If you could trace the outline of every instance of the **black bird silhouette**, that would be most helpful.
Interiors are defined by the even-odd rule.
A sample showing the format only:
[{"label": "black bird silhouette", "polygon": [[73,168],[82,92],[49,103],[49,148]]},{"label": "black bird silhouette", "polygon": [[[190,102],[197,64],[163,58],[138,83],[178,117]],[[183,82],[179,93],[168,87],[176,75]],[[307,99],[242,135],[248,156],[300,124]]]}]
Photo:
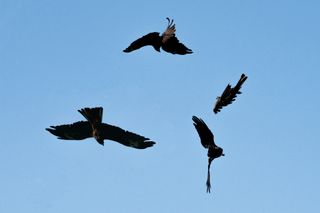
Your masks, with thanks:
[{"label": "black bird silhouette", "polygon": [[129,53],[142,47],[149,45],[153,46],[153,47],[156,51],[160,52],[160,47],[165,51],[173,54],[177,54],[181,55],[190,54],[192,53],[192,50],[188,48],[183,44],[179,42],[179,41],[175,35],[176,27],[175,29],[175,24],[173,24],[173,19],[171,20],[167,17],[168,23],[168,24],[167,28],[164,33],[160,36],[160,32],[154,32],[147,34],[131,43],[123,52]]},{"label": "black bird silhouette", "polygon": [[237,94],[241,94],[241,91],[240,91],[242,84],[246,81],[247,77],[245,74],[242,74],[238,82],[235,87],[232,88],[230,84],[227,85],[227,86],[220,97],[218,96],[213,110],[215,114],[216,114],[221,111],[222,108],[230,104],[234,101],[237,96]]},{"label": "black bird silhouette", "polygon": [[207,157],[208,155],[208,164],[207,179],[206,183],[207,189],[207,193],[210,193],[211,188],[210,177],[210,169],[211,163],[214,159],[224,155],[223,153],[223,149],[216,145],[214,141],[214,136],[211,131],[208,127],[203,120],[193,115],[192,119],[194,123],[193,124],[195,127],[199,135],[202,146],[208,150]]},{"label": "black bird silhouette", "polygon": [[102,121],[103,107],[96,107],[94,108],[84,108],[78,111],[85,117],[87,121],[79,121],[72,124],[61,125],[57,126],[51,126],[45,129],[48,131],[59,138],[57,139],[72,140],[82,140],[87,138],[94,137],[99,144],[104,145],[104,139],[115,141],[127,146],[139,149],[144,149],[152,146],[156,143],[149,140],[149,138],[127,131],[115,126],[104,123]]}]

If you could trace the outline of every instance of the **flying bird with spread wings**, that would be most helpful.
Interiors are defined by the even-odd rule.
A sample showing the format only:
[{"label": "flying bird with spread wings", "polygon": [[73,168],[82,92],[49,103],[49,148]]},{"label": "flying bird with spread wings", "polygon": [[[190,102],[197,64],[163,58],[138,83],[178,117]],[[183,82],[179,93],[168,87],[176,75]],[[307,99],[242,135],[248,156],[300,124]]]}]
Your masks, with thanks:
[{"label": "flying bird with spread wings", "polygon": [[57,139],[70,140],[82,140],[87,138],[94,137],[99,144],[104,145],[104,140],[111,140],[133,148],[140,149],[144,149],[152,146],[156,143],[149,140],[149,138],[124,130],[119,127],[104,123],[102,121],[103,107],[96,107],[94,108],[85,108],[78,110],[86,119],[86,121],[80,121],[70,124],[61,125],[57,126],[51,126],[45,129],[48,131],[59,138]]},{"label": "flying bird with spread wings", "polygon": [[214,139],[214,135],[203,120],[193,115],[192,119],[194,123],[193,124],[195,127],[197,131],[200,138],[201,143],[204,148],[208,149],[208,154],[207,152],[208,160],[207,180],[206,183],[207,189],[207,193],[210,193],[211,189],[210,174],[210,169],[211,163],[215,158],[219,158],[220,156],[224,156],[223,149],[215,144]]},{"label": "flying bird with spread wings", "polygon": [[175,35],[176,30],[175,25],[173,22],[175,20],[168,18],[167,17],[168,23],[168,25],[165,31],[165,33],[164,31],[160,37],[160,32],[152,32],[143,36],[140,38],[131,43],[123,52],[124,52],[128,53],[148,45],[151,45],[156,51],[160,52],[160,48],[169,53],[182,55],[189,54],[193,53],[191,49],[187,48],[184,44],[179,42],[179,41]]},{"label": "flying bird with spread wings", "polygon": [[221,111],[222,108],[230,104],[234,101],[237,96],[237,95],[242,93],[240,90],[243,83],[246,81],[247,77],[245,74],[242,74],[238,82],[235,87],[232,88],[230,84],[227,85],[221,96],[218,96],[214,107],[213,110],[215,114],[216,114]]}]

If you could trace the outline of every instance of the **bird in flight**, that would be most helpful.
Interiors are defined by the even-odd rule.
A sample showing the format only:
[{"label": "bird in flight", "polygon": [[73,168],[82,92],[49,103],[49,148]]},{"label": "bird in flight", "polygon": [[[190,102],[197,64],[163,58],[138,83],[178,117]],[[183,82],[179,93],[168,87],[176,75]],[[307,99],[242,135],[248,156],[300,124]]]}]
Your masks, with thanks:
[{"label": "bird in flight", "polygon": [[139,149],[144,149],[152,146],[156,143],[149,140],[149,138],[124,130],[119,127],[104,123],[102,121],[103,107],[96,107],[94,108],[85,108],[78,110],[86,119],[86,121],[80,121],[70,124],[61,125],[57,126],[51,126],[45,129],[48,131],[59,138],[57,139],[70,140],[82,140],[87,138],[94,137],[99,144],[104,145],[104,140],[110,140],[118,142],[126,146]]},{"label": "bird in flight", "polygon": [[243,83],[246,81],[247,77],[245,74],[242,74],[238,82],[235,87],[232,88],[230,84],[227,85],[221,96],[218,96],[214,107],[213,110],[215,114],[216,114],[221,111],[222,108],[230,104],[234,101],[237,96],[237,95],[242,93],[240,90]]},{"label": "bird in flight", "polygon": [[160,37],[160,32],[152,32],[143,36],[140,38],[131,43],[123,52],[124,52],[128,53],[138,49],[145,46],[150,45],[157,51],[160,52],[160,48],[169,53],[182,55],[189,54],[193,53],[191,49],[187,48],[184,44],[179,42],[179,41],[175,35],[176,30],[175,25],[173,22],[175,20],[168,18],[167,17],[168,23],[168,25],[165,31],[165,33],[164,31]]},{"label": "bird in flight", "polygon": [[195,127],[197,131],[200,138],[201,143],[204,148],[208,149],[208,154],[207,152],[208,160],[207,180],[206,183],[207,189],[207,193],[210,193],[211,188],[210,175],[210,169],[211,163],[214,159],[224,155],[223,153],[223,149],[216,145],[214,141],[214,136],[211,131],[203,120],[193,115],[192,119],[194,123],[193,124]]}]

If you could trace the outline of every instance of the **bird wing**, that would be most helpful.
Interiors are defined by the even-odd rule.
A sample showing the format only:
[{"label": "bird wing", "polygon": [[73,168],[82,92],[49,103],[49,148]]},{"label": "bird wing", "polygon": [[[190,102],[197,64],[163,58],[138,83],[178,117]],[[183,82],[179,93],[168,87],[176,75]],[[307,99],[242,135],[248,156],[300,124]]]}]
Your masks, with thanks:
[{"label": "bird wing", "polygon": [[246,80],[248,77],[244,74],[242,74],[240,78],[235,87],[233,87],[231,91],[231,96],[233,97],[231,97],[233,100],[236,96],[237,98],[237,94],[241,94],[241,91],[240,90],[242,85]]},{"label": "bird wing", "polygon": [[86,121],[80,121],[72,124],[68,124],[56,126],[50,126],[50,128],[46,128],[46,130],[50,132],[52,134],[58,137],[58,139],[71,140],[80,140],[92,137],[92,129],[90,123]]},{"label": "bird wing", "polygon": [[148,45],[152,45],[157,51],[160,51],[161,41],[160,34],[157,32],[153,32],[146,35],[145,35],[131,43],[123,52],[127,52],[125,53],[131,52],[140,48]]},{"label": "bird wing", "polygon": [[165,41],[162,45],[162,49],[167,52],[174,54],[178,54],[182,55],[189,54],[193,53],[191,49],[187,48],[183,43],[180,43],[176,36],[173,34],[172,36]]},{"label": "bird wing", "polygon": [[165,31],[161,36],[162,38],[162,43],[167,43],[165,42],[173,36],[175,36],[176,29],[175,27],[174,20],[167,17],[166,19],[168,20],[168,25]]},{"label": "bird wing", "polygon": [[214,108],[213,111],[216,113],[218,113],[223,107],[228,105],[232,103],[234,101],[238,94],[241,94],[241,91],[240,91],[242,84],[246,81],[247,77],[245,74],[242,74],[240,78],[235,87],[232,88],[230,84],[228,84],[221,96],[222,97],[218,97]]},{"label": "bird wing", "polygon": [[127,146],[139,149],[144,149],[152,146],[156,143],[152,141],[150,141],[150,139],[140,135],[124,130],[119,127],[103,123],[101,126],[101,134],[104,139],[106,139],[118,142],[126,146]]},{"label": "bird wing", "polygon": [[220,112],[223,107],[226,106],[231,103],[232,102],[230,102],[228,97],[230,96],[231,92],[231,86],[232,85],[228,84],[223,92],[221,96],[218,96],[213,110],[214,112],[215,113],[216,113]]},{"label": "bird wing", "polygon": [[201,143],[202,144],[204,148],[209,148],[209,146],[216,146],[214,142],[214,136],[211,131],[203,120],[195,116],[193,116],[192,119],[194,123],[193,124],[195,127],[199,135]]}]

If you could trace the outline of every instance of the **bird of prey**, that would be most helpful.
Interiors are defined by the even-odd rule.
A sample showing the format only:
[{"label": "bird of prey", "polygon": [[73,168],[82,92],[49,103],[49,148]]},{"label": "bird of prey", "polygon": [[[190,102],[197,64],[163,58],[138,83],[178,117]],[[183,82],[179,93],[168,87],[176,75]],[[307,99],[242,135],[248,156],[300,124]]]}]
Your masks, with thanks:
[{"label": "bird of prey", "polygon": [[241,94],[241,91],[240,91],[242,84],[246,81],[247,77],[245,74],[242,74],[238,82],[235,87],[232,88],[230,84],[227,85],[227,86],[220,97],[218,96],[214,107],[213,110],[215,114],[216,114],[224,107],[230,104],[234,101],[238,94]]},{"label": "bird of prey", "polygon": [[176,30],[175,25],[173,22],[174,20],[170,20],[170,18],[167,18],[168,22],[168,25],[165,31],[165,33],[164,31],[160,37],[160,32],[152,32],[143,36],[140,38],[131,43],[123,52],[124,52],[128,53],[138,49],[145,46],[150,45],[157,51],[160,52],[160,48],[161,48],[165,51],[173,54],[177,54],[181,55],[190,54],[192,53],[192,50],[188,48],[183,44],[179,42],[179,41],[175,35]]},{"label": "bird of prey", "polygon": [[224,155],[223,153],[223,149],[216,145],[214,141],[214,136],[211,131],[203,120],[193,115],[192,119],[194,123],[193,124],[195,127],[199,135],[202,146],[208,150],[207,157],[208,155],[208,164],[207,179],[206,183],[207,189],[207,193],[210,193],[211,188],[210,177],[210,169],[211,163],[214,159]]},{"label": "bird of prey", "polygon": [[87,138],[94,137],[99,144],[104,145],[104,140],[110,140],[115,141],[127,146],[139,149],[144,149],[152,146],[156,143],[149,140],[149,138],[124,130],[116,126],[110,125],[111,124],[102,123],[102,119],[103,107],[96,107],[94,108],[85,108],[78,110],[86,119],[86,121],[80,121],[70,124],[61,125],[57,126],[51,126],[45,129],[48,131],[59,138],[57,139],[70,140],[82,140]]}]

